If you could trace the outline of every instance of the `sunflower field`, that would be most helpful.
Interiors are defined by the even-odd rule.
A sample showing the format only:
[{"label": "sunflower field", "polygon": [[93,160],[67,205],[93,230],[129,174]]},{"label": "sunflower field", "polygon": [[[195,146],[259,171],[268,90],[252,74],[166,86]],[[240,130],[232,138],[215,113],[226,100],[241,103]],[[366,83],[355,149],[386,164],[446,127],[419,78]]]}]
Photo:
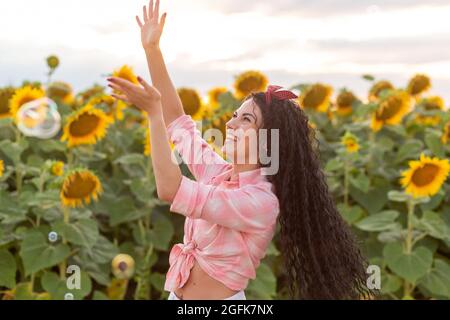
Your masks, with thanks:
[{"label": "sunflower field", "polygon": [[[170,212],[169,205],[157,199],[151,163],[151,151],[148,124],[142,112],[134,106],[113,99],[102,85],[94,85],[84,91],[75,93],[70,84],[52,80],[60,62],[57,56],[47,58],[48,78],[46,83],[26,81],[19,87],[0,88],[0,299],[112,299],[166,299],[168,295],[163,289],[171,246],[183,240],[184,217]],[[372,86],[365,97],[359,97],[346,88],[335,88],[323,83],[300,83],[290,88],[299,94],[299,104],[307,113],[319,144],[321,158],[330,189],[341,214],[357,235],[364,253],[372,265],[378,266],[381,272],[381,299],[450,299],[450,184],[447,178],[450,170],[450,113],[442,98],[426,94],[432,85],[430,77],[420,74],[412,77],[404,87],[395,87],[391,82],[368,75],[363,76]],[[225,124],[248,93],[267,89],[269,79],[259,71],[247,71],[236,77],[234,88],[214,87],[205,98],[194,88],[178,88],[186,113],[203,123],[202,129],[215,128],[225,131]],[[277,233],[265,257],[246,291],[247,299],[288,299]],[[19,130],[17,113],[24,104],[45,97],[56,101],[63,127],[55,138],[43,139],[26,136]],[[138,83],[133,69],[126,65],[114,71],[113,75]],[[74,271],[79,271],[78,287],[68,286],[68,280]],[[220,147],[211,142],[211,146],[220,153]],[[182,165],[183,174],[189,175],[186,166]]]}]

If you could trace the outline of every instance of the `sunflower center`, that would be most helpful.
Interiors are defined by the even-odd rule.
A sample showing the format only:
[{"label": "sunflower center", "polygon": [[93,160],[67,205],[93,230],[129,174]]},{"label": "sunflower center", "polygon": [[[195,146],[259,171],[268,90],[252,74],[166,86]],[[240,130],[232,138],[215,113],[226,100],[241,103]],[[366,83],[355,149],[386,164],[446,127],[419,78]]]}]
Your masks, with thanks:
[{"label": "sunflower center", "polygon": [[325,100],[327,96],[327,88],[326,88],[322,86],[314,86],[310,91],[305,97],[304,102],[304,106],[307,108],[314,108],[314,109],[320,106]]},{"label": "sunflower center", "polygon": [[400,98],[396,97],[390,97],[386,104],[383,104],[381,108],[382,109],[377,112],[376,116],[378,120],[387,120],[391,118],[397,114],[400,111],[402,106],[402,102]]},{"label": "sunflower center", "polygon": [[239,84],[239,89],[243,92],[247,92],[249,93],[258,88],[262,85],[262,80],[256,77],[249,77],[245,79]]},{"label": "sunflower center", "polygon": [[433,164],[426,164],[421,168],[417,169],[413,174],[411,180],[414,185],[419,186],[424,186],[430,184],[435,178],[439,171],[439,167]]},{"label": "sunflower center", "polygon": [[74,179],[70,182],[69,186],[65,192],[65,196],[68,198],[81,199],[89,196],[94,192],[96,187],[96,183],[94,180],[90,179],[89,178],[85,179],[78,173],[72,178]]},{"label": "sunflower center", "polygon": [[83,114],[79,116],[78,120],[73,122],[70,127],[70,131],[71,135],[76,136],[85,136],[89,134],[95,130],[99,124],[100,120],[97,115],[87,114]]}]

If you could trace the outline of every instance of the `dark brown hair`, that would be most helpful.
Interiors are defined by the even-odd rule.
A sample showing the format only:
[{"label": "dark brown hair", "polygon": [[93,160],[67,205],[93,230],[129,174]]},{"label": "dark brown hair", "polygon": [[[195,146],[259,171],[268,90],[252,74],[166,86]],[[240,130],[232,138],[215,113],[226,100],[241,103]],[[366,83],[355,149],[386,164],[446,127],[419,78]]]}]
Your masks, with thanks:
[{"label": "dark brown hair", "polygon": [[280,205],[280,213],[278,219],[280,227],[280,236],[286,279],[292,298],[297,299],[357,299],[369,296],[372,292],[366,287],[366,271],[367,263],[360,251],[353,233],[336,208],[333,198],[329,191],[325,176],[321,168],[319,154],[314,145],[318,144],[314,134],[308,123],[308,117],[294,100],[286,100],[282,101],[275,99],[267,106],[264,93],[254,93],[248,97],[261,109],[263,120],[262,129],[267,129],[268,135],[267,147],[270,155],[271,146],[270,129],[279,129],[279,169],[277,173],[267,177],[273,183]]}]

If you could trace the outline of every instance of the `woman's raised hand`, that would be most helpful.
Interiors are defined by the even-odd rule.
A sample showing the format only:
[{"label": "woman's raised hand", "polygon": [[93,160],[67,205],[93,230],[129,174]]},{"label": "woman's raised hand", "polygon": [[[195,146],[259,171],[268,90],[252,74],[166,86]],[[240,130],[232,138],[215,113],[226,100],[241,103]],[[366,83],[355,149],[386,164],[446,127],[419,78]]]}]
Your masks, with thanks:
[{"label": "woman's raised hand", "polygon": [[109,83],[108,86],[116,91],[112,95],[114,98],[119,99],[136,106],[147,113],[151,117],[162,112],[161,95],[157,89],[143,80],[140,76],[138,78],[140,85],[134,84],[127,80],[115,77],[111,77],[107,79]]},{"label": "woman's raised hand", "polygon": [[143,8],[143,21],[136,15],[136,20],[141,30],[141,37],[142,45],[145,50],[156,48],[159,46],[160,39],[163,32],[164,27],[167,14],[168,13],[164,13],[160,18],[159,13],[160,1],[156,0],[155,6],[153,0],[151,0],[149,4],[149,9],[145,5]]}]

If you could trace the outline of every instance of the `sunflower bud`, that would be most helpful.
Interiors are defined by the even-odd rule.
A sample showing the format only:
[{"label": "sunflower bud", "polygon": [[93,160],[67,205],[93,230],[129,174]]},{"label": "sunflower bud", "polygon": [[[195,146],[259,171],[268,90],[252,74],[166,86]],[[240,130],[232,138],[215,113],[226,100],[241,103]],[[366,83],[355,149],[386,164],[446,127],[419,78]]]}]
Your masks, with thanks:
[{"label": "sunflower bud", "polygon": [[50,69],[54,70],[58,67],[60,62],[58,57],[54,55],[47,57],[47,65],[48,65]]},{"label": "sunflower bud", "polygon": [[113,259],[112,264],[112,271],[115,277],[119,279],[129,279],[133,276],[135,269],[135,263],[134,259],[130,256],[126,254],[119,254]]}]

